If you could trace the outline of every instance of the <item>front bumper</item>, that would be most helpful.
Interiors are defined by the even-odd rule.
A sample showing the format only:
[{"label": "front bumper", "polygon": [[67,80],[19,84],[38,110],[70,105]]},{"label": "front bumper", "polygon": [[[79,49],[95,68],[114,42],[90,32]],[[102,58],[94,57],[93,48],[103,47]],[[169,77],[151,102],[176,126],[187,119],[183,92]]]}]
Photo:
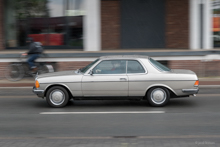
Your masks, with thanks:
[{"label": "front bumper", "polygon": [[33,93],[34,93],[39,97],[43,98],[44,96],[44,90],[38,90],[37,88],[33,87],[33,91],[32,89]]},{"label": "front bumper", "polygon": [[197,94],[199,92],[199,88],[195,89],[182,89],[183,94],[184,93],[191,94]]}]

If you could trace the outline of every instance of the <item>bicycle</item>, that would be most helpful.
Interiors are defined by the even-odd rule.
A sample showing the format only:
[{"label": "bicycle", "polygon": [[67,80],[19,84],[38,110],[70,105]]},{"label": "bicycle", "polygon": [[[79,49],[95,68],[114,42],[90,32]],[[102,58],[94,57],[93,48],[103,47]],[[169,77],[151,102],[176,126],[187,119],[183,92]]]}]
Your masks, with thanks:
[{"label": "bicycle", "polygon": [[4,74],[5,70],[5,63],[0,63],[0,80],[1,80],[5,78]]},{"label": "bicycle", "polygon": [[[26,55],[23,54],[23,52],[20,56],[20,62],[16,62],[12,63],[7,67],[6,66],[5,73],[5,77],[10,81],[18,81],[24,78],[25,77],[35,77],[36,74],[41,74],[50,72],[54,72],[54,67],[46,62],[35,62],[35,64],[37,67],[37,71],[36,73],[32,73],[27,62],[26,61]],[[46,54],[42,54],[41,57],[45,57],[47,56]],[[25,57],[25,61],[24,59]]]}]

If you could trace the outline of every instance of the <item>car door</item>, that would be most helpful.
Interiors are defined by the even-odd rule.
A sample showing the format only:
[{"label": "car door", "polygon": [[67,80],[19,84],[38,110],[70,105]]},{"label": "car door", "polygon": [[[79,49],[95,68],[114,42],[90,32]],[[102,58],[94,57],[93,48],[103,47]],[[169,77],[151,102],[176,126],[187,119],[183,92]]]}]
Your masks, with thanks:
[{"label": "car door", "polygon": [[[83,95],[84,97],[105,96],[128,96],[128,78],[126,74],[126,60],[103,60],[91,70],[93,74],[85,74],[82,79],[82,87]],[[116,62],[121,65],[114,66]]]},{"label": "car door", "polygon": [[141,63],[137,60],[128,60],[127,63],[127,73],[129,85],[129,96],[144,96],[146,92],[146,88],[148,83],[147,71]]}]

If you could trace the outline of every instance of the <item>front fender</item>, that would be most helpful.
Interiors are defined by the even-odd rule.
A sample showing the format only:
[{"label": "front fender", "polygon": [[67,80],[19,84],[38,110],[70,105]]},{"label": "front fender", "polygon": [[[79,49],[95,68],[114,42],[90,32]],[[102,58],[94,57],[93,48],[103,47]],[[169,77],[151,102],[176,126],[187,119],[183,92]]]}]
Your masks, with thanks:
[{"label": "front fender", "polygon": [[46,96],[46,94],[49,88],[53,86],[61,86],[67,89],[72,96],[74,95],[72,93],[68,86],[62,83],[54,83],[52,84],[48,84],[44,90],[45,92],[44,91],[44,96]]}]

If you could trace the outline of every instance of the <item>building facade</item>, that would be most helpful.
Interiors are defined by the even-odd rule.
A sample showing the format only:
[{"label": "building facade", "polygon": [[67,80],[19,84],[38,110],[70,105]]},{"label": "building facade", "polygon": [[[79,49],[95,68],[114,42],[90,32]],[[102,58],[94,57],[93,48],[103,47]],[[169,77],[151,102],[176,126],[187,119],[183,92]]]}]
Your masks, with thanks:
[{"label": "building facade", "polygon": [[0,28],[0,49],[21,49],[25,48],[25,38],[31,37],[40,42],[47,48],[54,49],[82,49],[86,51],[115,50],[126,49],[138,50],[137,49],[187,49],[211,49],[220,44],[219,25],[218,21],[219,19],[220,5],[219,0],[0,0],[0,19],[1,23]]}]

